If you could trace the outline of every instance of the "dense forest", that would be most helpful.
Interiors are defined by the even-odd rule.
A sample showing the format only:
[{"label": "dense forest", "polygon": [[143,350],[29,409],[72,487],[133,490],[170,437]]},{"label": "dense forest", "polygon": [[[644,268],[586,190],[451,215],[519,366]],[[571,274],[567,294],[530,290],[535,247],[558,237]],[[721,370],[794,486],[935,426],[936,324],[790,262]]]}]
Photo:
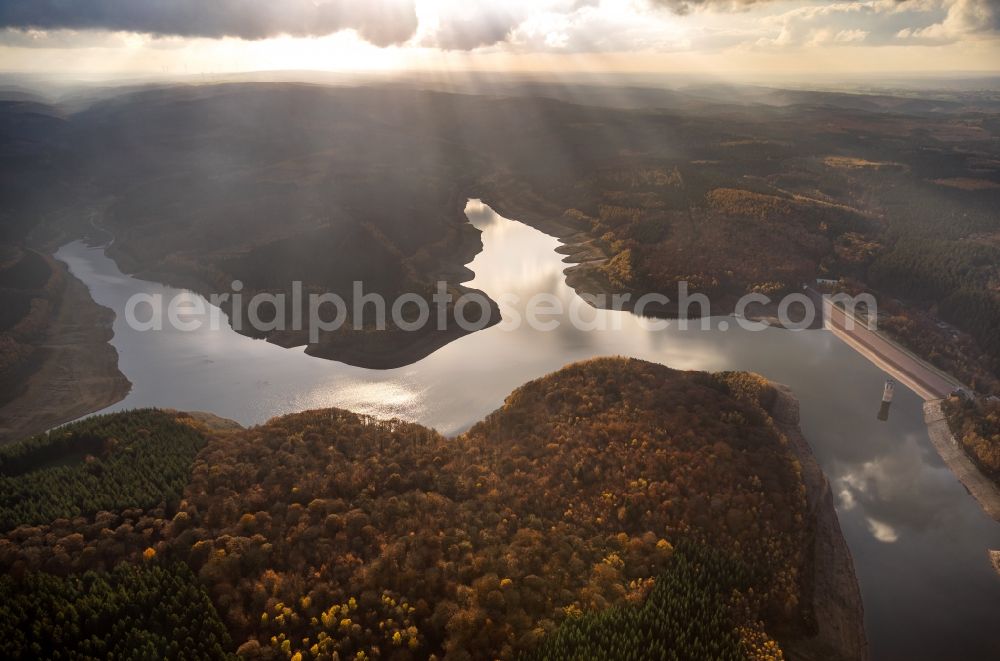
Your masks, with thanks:
[{"label": "dense forest", "polygon": [[196,463],[185,505],[171,529],[178,551],[202,576],[245,653],[270,646],[306,653],[314,645],[343,657],[400,647],[420,655],[443,652],[455,658],[509,657],[529,648],[571,613],[600,610],[641,595],[671,557],[673,541],[688,537],[721,548],[759,566],[765,579],[755,585],[759,612],[783,632],[809,627],[800,574],[807,537],[804,496],[794,464],[761,408],[732,398],[725,383],[707,375],[686,375],[638,361],[594,361],[527,385],[512,394],[502,409],[454,441],[415,425],[381,422],[337,410],[290,415],[208,446]]},{"label": "dense forest", "polygon": [[[836,290],[873,293],[879,302],[879,327],[919,355],[981,393],[1000,395],[1000,214],[1000,153],[997,149],[997,124],[985,113],[902,115],[855,113],[818,105],[793,107],[779,111],[703,108],[703,117],[669,111],[639,122],[660,123],[660,139],[597,159],[599,147],[579,148],[595,158],[578,160],[569,171],[542,171],[525,158],[506,173],[487,180],[482,197],[504,213],[565,237],[572,260],[581,263],[568,272],[568,283],[586,292],[627,291],[637,296],[650,290],[667,294],[675,303],[646,312],[669,316],[701,313],[699,308],[677,309],[679,284],[709,296],[713,314],[728,313],[739,296],[756,291],[776,298],[818,278],[837,281]],[[637,125],[626,131],[607,115],[588,126],[624,133],[623,143],[641,132]]]},{"label": "dense forest", "polygon": [[975,463],[988,476],[1000,485],[1000,401],[994,398],[984,399],[977,401],[954,396],[944,401],[943,406],[952,433]]},{"label": "dense forest", "polygon": [[[597,173],[587,185],[603,199],[594,209],[566,211],[566,216],[596,239],[605,253],[612,256],[599,271],[615,289],[663,292],[675,299],[679,284],[685,281],[690,291],[707,294],[717,310],[730,311],[739,295],[759,291],[771,296],[795,290],[816,276],[825,260],[833,259],[835,243],[869,228],[872,223],[859,211],[776,190],[762,184],[743,189],[715,184],[704,166],[684,163],[667,168],[636,168],[628,164]],[[672,308],[667,314],[686,313]]]},{"label": "dense forest", "polygon": [[692,659],[778,661],[785,659],[780,646],[759,627],[744,625],[734,631],[732,621],[733,595],[745,595],[752,586],[751,571],[737,560],[690,543],[678,547],[665,571],[656,577],[654,586],[645,600],[569,618],[535,650],[524,657],[544,661],[570,661],[584,658],[605,661],[685,661]]},{"label": "dense forest", "polygon": [[206,441],[205,435],[184,418],[163,411],[143,410],[124,415],[112,414],[92,417],[0,449],[0,530],[8,530],[19,525],[44,523],[55,519],[91,515],[103,510],[119,511],[131,508],[149,509],[161,505],[173,506],[178,502],[189,479],[192,461]]},{"label": "dense forest", "polygon": [[[962,376],[983,368],[992,379],[1000,375],[1000,346],[994,331],[1000,322],[1000,254],[996,238],[1000,230],[1000,158],[996,146],[996,125],[985,113],[905,115],[847,112],[831,106],[805,105],[776,110],[703,107],[699,116],[675,110],[645,116],[626,129],[610,114],[592,118],[588,128],[618,135],[625,146],[619,153],[598,158],[599,145],[578,148],[585,154],[568,171],[538,168],[527,158],[483,184],[482,197],[504,213],[563,235],[583,263],[571,273],[570,283],[584,290],[658,291],[675,299],[679,281],[710,297],[714,313],[728,312],[736,298],[751,291],[779,296],[817,278],[861,282],[887,306],[894,304],[899,318],[891,329],[902,341],[943,368],[978,366],[958,371]],[[638,148],[628,142],[652,124],[660,129],[659,137]],[[934,331],[941,318],[963,332],[961,339]],[[670,306],[660,312],[669,316],[682,312]]]},{"label": "dense forest", "polygon": [[[665,160],[660,166],[623,164],[596,173],[586,184],[595,199],[585,206],[566,209],[562,216],[568,226],[587,235],[607,259],[602,266],[583,265],[588,277],[576,276],[595,289],[666,292],[675,300],[679,282],[710,297],[715,312],[728,311],[739,296],[757,291],[775,298],[819,277],[862,283],[898,314],[886,328],[920,354],[963,378],[984,369],[983,383],[1000,375],[1000,341],[995,330],[1000,324],[1000,251],[995,240],[1000,222],[988,209],[998,203],[996,190],[943,195],[930,182],[914,181],[909,169],[845,168],[795,156],[788,149],[787,160],[771,176],[752,178],[738,173],[751,171],[760,164],[735,154],[706,163]],[[936,332],[936,321],[943,320],[964,332],[956,350],[954,337]],[[902,204],[898,198],[906,195],[925,204]],[[669,307],[661,312],[669,316],[686,312]],[[989,175],[1000,180],[1000,170]]]},{"label": "dense forest", "polygon": [[[476,96],[382,86],[355,89],[300,85],[231,84],[133,90],[68,113],[40,103],[0,104],[0,167],[5,204],[0,214],[0,383],[18,387],[58,299],[58,271],[25,244],[48,247],[101,226],[117,237],[110,252],[123,270],[207,292],[227,291],[234,277],[255,291],[287,291],[291,280],[304,280],[307,291],[339,291],[359,277],[384,294],[428,291],[438,278],[460,293],[479,241],[461,212],[468,196],[479,196],[505,214],[562,236],[583,261],[571,275],[580,288],[674,294],[679,281],[710,295],[717,314],[747,291],[780,295],[819,275],[882,295],[886,331],[983,392],[998,391],[998,156],[995,117],[959,104],[947,111],[844,105],[845,95],[795,95],[795,100],[748,105],[688,97],[667,107],[608,108],[533,96]],[[723,377],[680,375],[629,366],[642,394],[595,364],[526,386],[499,412],[455,441],[427,429],[328,411],[280,419],[256,429],[224,434],[154,412],[122,414],[64,443],[57,432],[0,455],[0,563],[21,572],[42,571],[60,576],[142,562],[146,548],[193,568],[244,654],[385,653],[420,656],[434,652],[513,656],[532,650],[570,617],[643,603],[659,576],[669,576],[677,547],[690,541],[765,569],[745,627],[756,617],[777,640],[809,630],[808,585],[801,574],[808,533],[797,470],[757,400]],[[308,349],[312,354],[383,367],[410,362],[453,338],[365,330],[326,337]],[[969,411],[958,422],[967,448],[986,467],[996,453],[995,434]],[[282,346],[302,345],[303,333],[264,333]]]},{"label": "dense forest", "polygon": [[24,379],[42,360],[40,345],[44,342],[48,327],[58,307],[65,285],[65,273],[54,265],[54,260],[35,251],[0,244],[0,405],[18,395]]},{"label": "dense forest", "polygon": [[[1000,374],[1000,336],[995,332],[1000,325],[1000,297],[995,289],[1000,280],[1000,248],[992,242],[963,239],[941,239],[936,228],[924,236],[914,233],[900,240],[874,262],[869,273],[872,284],[916,304],[933,309],[940,318],[964,330],[976,339],[986,356],[985,367],[995,375]],[[990,232],[1000,231],[1000,219],[995,227],[987,228]],[[902,334],[903,340],[909,339],[912,334]],[[926,357],[929,351],[925,350],[920,353]],[[934,336],[933,332],[924,334]]]},{"label": "dense forest", "polygon": [[139,659],[201,660],[232,658],[225,650],[231,647],[229,637],[204,589],[189,568],[181,563],[161,565],[151,556],[141,565],[121,564],[110,573],[91,572],[65,577],[35,572],[16,577],[8,575],[0,578],[0,654],[6,659]]},{"label": "dense forest", "polygon": [[[190,447],[201,433],[209,439],[197,453],[172,456],[137,450],[131,461],[139,475],[147,461],[165,475],[191,474],[181,497],[132,488],[105,511],[56,514],[50,522],[16,527],[0,539],[0,564],[11,577],[7,592],[43,589],[60,595],[37,609],[66,609],[112,582],[146,584],[145,571],[189,591],[182,564],[192,570],[215,608],[204,621],[210,631],[216,610],[233,642],[230,647],[214,632],[219,649],[252,658],[532,658],[574,658],[583,643],[598,653],[613,641],[580,642],[621,624],[612,641],[628,636],[663,658],[781,658],[781,641],[808,637],[815,631],[811,589],[812,535],[800,469],[767,412],[775,392],[755,375],[687,373],[636,360],[603,359],[575,365],[517,389],[496,412],[458,438],[448,439],[416,424],[374,419],[335,409],[289,415],[246,430],[216,430],[164,412],[138,411],[98,418],[74,431],[85,448],[36,439],[4,455],[3,470],[22,475],[46,470],[33,462],[76,464],[104,438],[119,438],[119,451],[130,442]],[[90,645],[158,645],[166,631],[144,624],[137,639],[123,642],[114,628],[86,629]],[[125,588],[122,603],[142,600],[146,588]],[[191,629],[191,621],[166,618],[176,627]],[[207,641],[201,652],[219,651]]]},{"label": "dense forest", "polygon": [[[288,291],[297,279],[310,291],[346,292],[357,278],[384,295],[429,291],[436,280],[446,280],[457,294],[480,243],[461,212],[467,197],[480,197],[508,215],[561,235],[594,259],[579,268],[576,281],[591,288],[675,294],[678,281],[712,297],[715,313],[726,312],[738,296],[754,290],[775,295],[815,278],[854,278],[915,310],[942,317],[967,333],[988,358],[994,375],[1000,367],[996,265],[1000,168],[995,121],[976,98],[945,105],[904,98],[884,105],[864,95],[730,89],[725,96],[629,90],[647,101],[631,109],[608,107],[599,101],[615,89],[590,88],[569,104],[553,86],[522,86],[501,97],[437,92],[385,85],[358,88],[249,83],[151,88],[98,95],[92,104],[73,113],[35,103],[0,103],[0,144],[11,147],[0,161],[10,193],[3,226],[11,242],[92,232],[90,220],[117,236],[110,252],[124,270],[209,292],[226,292],[233,279],[242,280],[246,293]],[[398,332],[372,333],[368,331],[326,334],[309,348],[310,354],[382,367],[409,363],[457,336]],[[260,331],[284,347],[306,344],[306,332]],[[901,332],[901,338],[929,356],[920,332]],[[929,350],[943,357],[944,338]]]}]

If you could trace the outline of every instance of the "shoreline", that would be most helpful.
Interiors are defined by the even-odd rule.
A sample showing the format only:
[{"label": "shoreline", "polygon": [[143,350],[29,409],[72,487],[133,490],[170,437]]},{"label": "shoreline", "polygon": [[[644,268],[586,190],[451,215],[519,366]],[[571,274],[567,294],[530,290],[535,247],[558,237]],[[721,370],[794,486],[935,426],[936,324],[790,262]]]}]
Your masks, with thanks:
[{"label": "shoreline", "polygon": [[41,363],[27,378],[20,394],[0,407],[0,446],[35,435],[105,408],[123,399],[133,386],[118,368],[118,352],[110,342],[113,337],[114,311],[96,304],[85,284],[74,276],[63,262],[54,260],[63,273],[66,283],[54,318],[47,331],[45,343],[39,347],[44,354]]},{"label": "shoreline", "polygon": [[[59,261],[68,280],[56,321],[50,329],[41,366],[28,377],[21,395],[0,408],[0,445],[35,434],[104,408],[124,398],[132,386],[118,369],[118,354],[111,343],[114,312],[96,305],[85,286]],[[405,334],[406,342],[361,342],[355,337],[337,337],[336,341],[310,345],[282,336],[267,338],[269,342],[286,348],[305,344],[307,355],[371,369],[390,369],[414,363],[466,333]],[[925,400],[924,417],[932,443],[944,462],[992,519],[1000,521],[1000,489],[979,472],[953,437],[940,411],[940,401],[932,399],[933,394],[920,387],[917,394]],[[480,193],[482,201],[502,215],[527,218],[524,223],[558,239],[562,245],[556,251],[566,256],[565,283],[579,293],[586,289],[575,275],[579,273],[579,267],[600,261],[589,242],[579,243],[584,236],[563,223],[519,207],[513,208],[498,202],[493,196]],[[843,342],[884,372],[888,366],[873,350],[865,351],[833,323],[827,327]],[[467,264],[462,264],[463,274],[452,263],[441,267],[453,275],[471,275]],[[146,273],[134,276],[168,283],[172,278]],[[73,315],[79,316],[84,323],[74,324]],[[479,238],[479,232],[466,232],[469,237]],[[54,397],[46,396],[45,390],[53,390]],[[900,378],[906,385],[913,387],[908,379]],[[927,408],[937,401],[936,411]],[[94,320],[86,322],[88,311]],[[915,361],[922,362],[918,357],[907,354]]]},{"label": "shoreline", "polygon": [[[950,470],[990,517],[1000,523],[1000,486],[981,473],[953,436],[940,410],[941,398],[957,388],[965,387],[955,378],[882,333],[875,333],[859,322],[854,332],[837,325],[838,318],[842,325],[846,314],[836,306],[824,301],[824,311],[830,313],[830,322],[824,323],[821,314],[811,330],[824,328],[874,366],[912,390],[924,401],[924,420],[933,446]],[[522,206],[505,205],[497,199],[503,197],[503,190],[491,189],[489,193],[482,195],[483,201],[503,216],[514,218],[557,239],[561,245],[556,251],[566,256],[564,274],[566,284],[579,294],[602,294],[610,298],[615,293],[593,276],[593,267],[608,262],[608,256],[596,250],[591,239],[582,232],[541,212],[534,212]],[[780,328],[781,324],[771,317],[771,310],[766,306],[748,307],[747,319]],[[872,338],[892,350],[880,353],[879,347],[873,345]],[[884,353],[897,353],[895,361]],[[819,294],[810,288],[808,293],[814,296]]]},{"label": "shoreline", "polygon": [[[631,296],[620,309],[635,314],[634,304],[646,292],[633,290],[619,291],[612,287],[600,273],[600,268],[608,263],[613,257],[600,246],[594,238],[559,217],[558,211],[552,210],[551,215],[519,205],[505,203],[504,192],[491,188],[485,192],[470,193],[470,197],[478,197],[501,216],[515,220],[556,239],[560,243],[555,252],[563,256],[563,274],[566,285],[573,289],[579,297],[592,296],[605,301],[612,301],[616,295],[627,294]],[[764,305],[752,301],[745,311],[745,317],[748,321],[759,322],[775,327],[782,327],[777,318],[777,303]],[[737,296],[728,296],[714,303],[708,318],[735,316]],[[679,318],[675,307],[647,305],[644,316],[675,320]],[[809,330],[822,328],[821,319],[816,318]],[[596,307],[608,310],[614,309],[606,305]],[[702,319],[697,314],[690,319]],[[592,301],[586,299],[589,305],[595,305]]]},{"label": "shoreline", "polygon": [[802,467],[802,481],[806,488],[807,501],[815,528],[812,563],[813,579],[813,607],[818,627],[817,635],[808,638],[782,643],[790,657],[804,661],[827,661],[833,659],[864,661],[869,660],[869,648],[864,626],[864,609],[852,556],[841,529],[828,479],[823,472],[799,426],[799,402],[787,386],[769,381],[777,396],[768,411],[777,428],[788,440],[790,449]]},{"label": "shoreline", "polygon": [[942,408],[943,399],[927,400],[923,406],[924,418],[932,444],[944,463],[981,507],[985,513],[1000,523],[1000,488],[976,467],[952,432]]},{"label": "shoreline", "polygon": [[[117,369],[118,355],[112,344],[114,312],[93,302],[86,286],[60,262],[60,267],[70,276],[46,345],[53,353],[47,354],[44,366],[31,378],[25,394],[1,410],[0,440],[7,442],[42,431],[101,409],[123,398],[132,386]],[[868,659],[868,649],[863,620],[863,606],[851,556],[838,521],[829,484],[799,428],[799,405],[791,390],[770,382],[777,395],[768,412],[779,431],[788,439],[789,449],[802,466],[802,481],[806,489],[811,524],[814,528],[813,550],[805,570],[812,572],[812,601],[818,628],[816,635],[782,644],[794,651],[794,657],[806,661],[826,659]],[[9,406],[19,407],[26,418],[20,428],[33,430],[14,433],[6,427]],[[56,392],[56,397],[47,396],[49,391]]]},{"label": "shoreline", "polygon": [[[233,331],[243,336],[264,341],[285,349],[304,348],[305,354],[318,359],[340,362],[351,366],[375,370],[399,369],[417,363],[441,348],[467,335],[493,326],[500,322],[499,306],[483,292],[467,285],[476,276],[469,266],[482,249],[481,232],[473,226],[465,212],[466,203],[473,197],[455,193],[450,212],[456,219],[454,234],[442,238],[442,243],[454,238],[441,253],[434,269],[424,274],[428,282],[445,281],[456,297],[471,294],[483,295],[490,304],[490,318],[483,328],[471,331],[464,330],[452,319],[446,330],[438,330],[433,324],[412,332],[388,326],[384,331],[354,331],[326,333],[316,342],[310,342],[308,331],[287,330],[259,333],[246,329]],[[162,264],[143,269],[124,243],[115,241],[114,234],[105,227],[94,224],[95,228],[111,236],[113,248],[105,250],[105,255],[122,273],[134,278],[177,289],[187,290],[207,300],[214,293],[211,285],[198,274],[164,268]],[[219,308],[232,320],[232,303],[228,301]]]}]

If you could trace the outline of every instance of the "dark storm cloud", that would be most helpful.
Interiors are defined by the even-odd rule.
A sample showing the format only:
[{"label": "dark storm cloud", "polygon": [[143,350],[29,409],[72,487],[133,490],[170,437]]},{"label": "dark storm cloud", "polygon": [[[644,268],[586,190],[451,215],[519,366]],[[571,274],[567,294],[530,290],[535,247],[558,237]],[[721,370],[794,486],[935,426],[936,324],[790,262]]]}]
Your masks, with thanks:
[{"label": "dark storm cloud", "polygon": [[980,26],[985,29],[1000,31],[1000,0],[978,0],[978,7],[971,12],[980,18]]},{"label": "dark storm cloud", "polygon": [[482,46],[489,46],[506,40],[512,31],[524,18],[523,12],[505,8],[501,2],[496,6],[481,6],[458,9],[442,17],[441,23],[433,39],[433,44],[445,50],[469,50]]},{"label": "dark storm cloud", "polygon": [[406,41],[415,31],[418,22],[412,0],[74,0],[0,0],[0,27],[19,29],[121,30],[162,35],[216,38],[226,36],[252,40],[287,34],[294,36],[320,36],[351,28],[372,43],[382,46]]},{"label": "dark storm cloud", "polygon": [[[963,33],[1000,31],[1000,0],[941,0],[936,6],[949,14],[948,28]],[[652,6],[664,8],[678,15],[685,15],[698,10],[709,10],[719,12],[730,12],[743,11],[776,1],[777,0],[648,0]],[[928,10],[926,6],[916,0],[895,0],[896,5],[902,12],[911,10],[915,13]],[[803,3],[825,5],[832,8],[840,7],[848,11],[853,7],[873,3],[855,2],[848,0],[828,0],[824,3]],[[915,34],[920,30],[920,26],[914,26],[911,31]],[[880,10],[876,13],[885,14],[885,10]]]}]

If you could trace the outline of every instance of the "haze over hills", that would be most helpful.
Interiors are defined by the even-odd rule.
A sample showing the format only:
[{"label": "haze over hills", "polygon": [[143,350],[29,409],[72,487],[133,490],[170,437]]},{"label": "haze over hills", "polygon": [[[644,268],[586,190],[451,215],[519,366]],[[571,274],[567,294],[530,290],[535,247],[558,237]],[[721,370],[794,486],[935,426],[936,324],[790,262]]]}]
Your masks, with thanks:
[{"label": "haze over hills", "polygon": [[[798,405],[787,390],[745,372],[682,372],[637,360],[601,359],[571,366],[516,389],[496,412],[450,439],[425,426],[333,409],[299,412],[250,428],[209,415],[147,409],[91,418],[32,436],[121,399],[129,389],[110,339],[114,318],[50,252],[79,237],[104,246],[120,276],[189,288],[206,297],[240,289],[243,303],[222,303],[230,319],[248,318],[253,294],[330,293],[342,296],[357,327],[312,334],[305,311],[278,307],[287,329],[237,329],[333,368],[419,369],[419,362],[475,330],[378,328],[374,316],[354,310],[355,283],[390,300],[407,293],[430,299],[440,281],[452,295],[470,294],[471,264],[483,245],[465,212],[470,197],[561,240],[566,282],[582,295],[704,293],[714,315],[730,315],[745,294],[787,295],[810,285],[832,292],[875,294],[882,337],[964,389],[939,404],[949,435],[988,484],[1000,477],[1000,419],[992,395],[1000,394],[1000,124],[995,81],[915,91],[900,83],[858,92],[710,82],[675,85],[498,75],[306,82],[271,79],[78,88],[63,96],[15,88],[0,96],[0,239],[0,438],[16,442],[0,452],[0,564],[5,568],[1,647],[6,654],[229,658],[587,658],[865,659],[868,654],[860,590],[835,508],[878,513],[880,491],[905,465],[861,457],[833,491],[798,429]],[[869,539],[903,548],[899,531],[873,515],[864,519]],[[669,319],[688,313],[674,300],[644,312]],[[970,517],[961,549],[982,543],[980,521]],[[459,388],[490,377],[469,363]],[[984,634],[962,642],[976,652],[996,647]],[[502,319],[498,302],[489,301],[483,326]],[[913,455],[928,450],[907,435]]]},{"label": "haze over hills", "polygon": [[0,568],[0,657],[16,659],[506,660],[699,661],[926,661],[1000,659],[1000,332],[1000,3],[996,0],[198,0],[0,0]]},{"label": "haze over hills", "polygon": [[[4,104],[10,194],[8,239],[30,236],[41,242],[98,225],[116,236],[111,252],[123,269],[210,293],[225,292],[236,278],[252,291],[289,291],[295,279],[314,289],[349,295],[354,279],[385,295],[432,291],[435,280],[446,280],[457,294],[479,244],[461,213],[466,197],[477,196],[565,239],[588,263],[574,271],[571,282],[583,290],[668,293],[684,278],[693,290],[711,295],[720,314],[748,290],[789,291],[819,276],[899,298],[887,326],[903,341],[964,381],[992,390],[999,356],[992,329],[997,324],[995,215],[1000,179],[996,116],[962,93],[949,100],[723,87],[668,91],[499,83],[488,96],[424,91],[403,85],[354,88],[255,83],[154,88],[112,96],[72,114],[34,102],[12,101]],[[308,352],[372,367],[406,364],[456,336],[422,337],[391,332],[326,334]],[[926,310],[969,333],[958,347],[923,315]],[[307,330],[269,334],[269,339],[285,346],[306,344]]]}]

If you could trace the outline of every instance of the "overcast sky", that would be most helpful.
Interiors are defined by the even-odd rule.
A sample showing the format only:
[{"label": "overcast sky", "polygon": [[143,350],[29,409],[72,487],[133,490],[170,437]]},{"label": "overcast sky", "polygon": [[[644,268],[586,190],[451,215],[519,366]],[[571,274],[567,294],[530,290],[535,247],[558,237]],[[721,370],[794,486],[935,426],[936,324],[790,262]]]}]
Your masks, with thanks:
[{"label": "overcast sky", "polygon": [[95,73],[213,73],[275,69],[359,70],[456,68],[526,70],[801,73],[812,72],[997,71],[1000,67],[1000,0],[505,0],[0,0],[0,71]]}]

